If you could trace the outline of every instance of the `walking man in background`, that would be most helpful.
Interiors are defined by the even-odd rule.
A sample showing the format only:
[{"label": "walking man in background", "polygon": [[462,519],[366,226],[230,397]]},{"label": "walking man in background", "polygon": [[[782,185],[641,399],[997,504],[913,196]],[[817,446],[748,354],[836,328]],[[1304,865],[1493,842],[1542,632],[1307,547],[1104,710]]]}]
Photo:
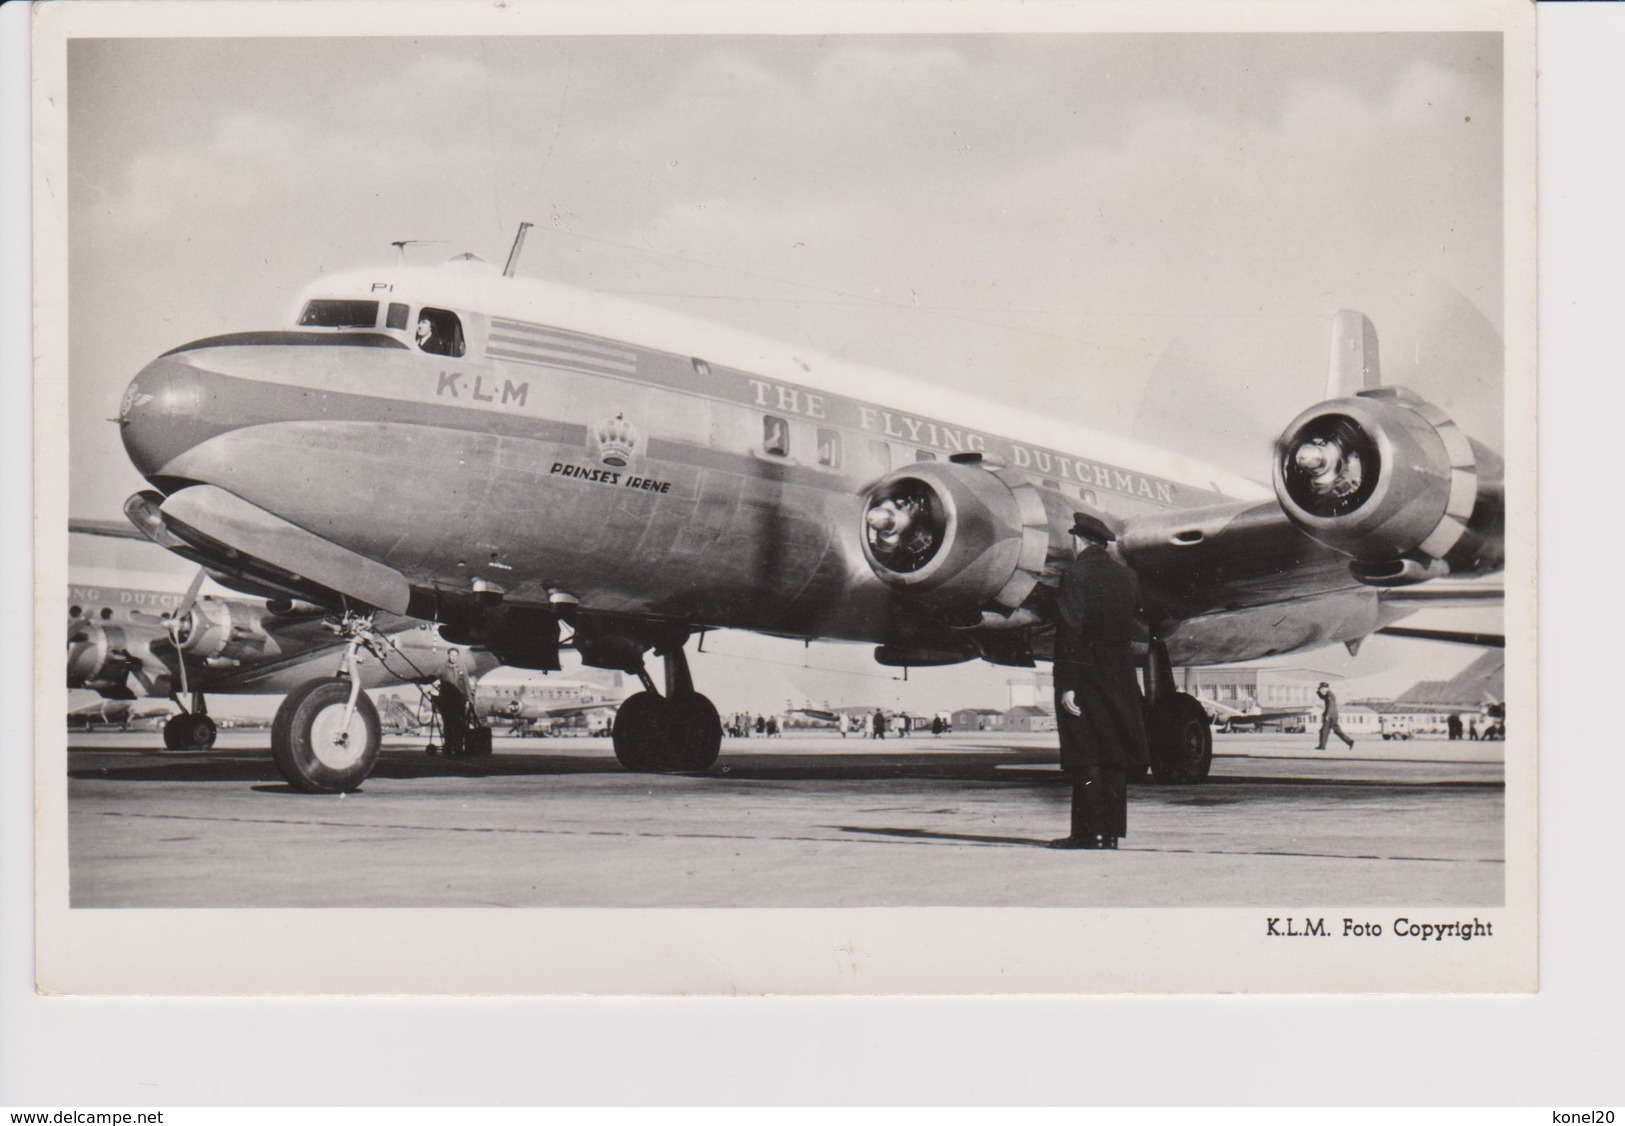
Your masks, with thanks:
[{"label": "walking man in background", "polygon": [[1339,724],[1339,711],[1336,697],[1327,682],[1321,682],[1316,690],[1323,703],[1324,708],[1317,749],[1324,750],[1327,746],[1329,736],[1334,733],[1352,749],[1355,741],[1345,733]]},{"label": "walking man in background", "polygon": [[1143,770],[1148,758],[1143,709],[1132,646],[1138,611],[1139,593],[1136,575],[1110,555],[1105,546],[1117,537],[1103,521],[1085,513],[1076,513],[1071,533],[1081,541],[1081,551],[1061,574],[1055,646],[1054,681],[1062,763],[1074,782],[1069,836],[1051,841],[1048,847],[1062,849],[1115,849],[1126,830],[1128,770]]}]

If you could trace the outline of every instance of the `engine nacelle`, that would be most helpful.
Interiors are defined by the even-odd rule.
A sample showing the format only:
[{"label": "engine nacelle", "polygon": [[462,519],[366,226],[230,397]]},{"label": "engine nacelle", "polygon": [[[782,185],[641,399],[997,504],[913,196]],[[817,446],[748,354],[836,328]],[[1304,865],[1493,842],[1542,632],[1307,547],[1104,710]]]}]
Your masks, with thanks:
[{"label": "engine nacelle", "polygon": [[1051,528],[1038,493],[1022,474],[971,456],[945,462],[923,462],[889,473],[866,494],[861,538],[866,559],[878,577],[893,589],[969,621],[979,621],[984,608],[1006,616],[1021,606],[1043,575],[1050,546]]},{"label": "engine nacelle", "polygon": [[148,629],[83,621],[70,622],[67,652],[67,687],[93,689],[108,698],[129,699],[135,694],[128,684],[132,676],[140,680],[148,676],[167,677],[168,669],[151,652],[150,643],[157,634]]},{"label": "engine nacelle", "polygon": [[260,607],[239,602],[203,597],[196,601],[175,627],[175,642],[181,653],[196,661],[213,660],[224,662],[237,662],[276,654],[279,649],[263,623],[268,611]]},{"label": "engine nacelle", "polygon": [[116,695],[123,690],[131,669],[123,629],[117,626],[104,626],[88,622],[73,622],[70,628],[68,640],[67,681],[68,688],[89,688],[113,691]]},{"label": "engine nacelle", "polygon": [[1274,485],[1278,501],[1292,522],[1311,538],[1351,558],[1351,571],[1362,581],[1377,585],[1404,585],[1446,573],[1480,573],[1498,570],[1505,561],[1503,469],[1500,457],[1465,435],[1443,411],[1402,388],[1382,388],[1319,404],[1300,415],[1286,429],[1275,448]]}]

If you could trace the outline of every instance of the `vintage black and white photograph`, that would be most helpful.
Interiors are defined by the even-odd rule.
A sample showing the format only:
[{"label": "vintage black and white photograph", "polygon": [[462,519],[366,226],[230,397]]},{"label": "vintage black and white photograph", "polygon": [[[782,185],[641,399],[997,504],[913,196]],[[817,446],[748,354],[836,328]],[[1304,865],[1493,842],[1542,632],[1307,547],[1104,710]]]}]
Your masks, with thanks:
[{"label": "vintage black and white photograph", "polygon": [[[369,5],[330,4],[276,18],[212,12],[178,26],[56,11],[37,33],[36,108],[52,123],[36,174],[39,539],[38,605],[67,593],[66,678],[54,615],[38,616],[39,986],[58,992],[851,993],[1530,990],[1534,984],[1533,51],[1528,17],[1510,5],[1428,10],[1411,26],[1373,26],[1352,9],[1310,4],[1295,24],[1108,23],[1079,12],[990,29],[969,20],[714,23],[458,19],[468,6],[424,7],[386,33]],[[425,969],[377,956],[378,933],[460,934],[475,918],[489,956]],[[300,958],[259,956],[295,934]]]}]

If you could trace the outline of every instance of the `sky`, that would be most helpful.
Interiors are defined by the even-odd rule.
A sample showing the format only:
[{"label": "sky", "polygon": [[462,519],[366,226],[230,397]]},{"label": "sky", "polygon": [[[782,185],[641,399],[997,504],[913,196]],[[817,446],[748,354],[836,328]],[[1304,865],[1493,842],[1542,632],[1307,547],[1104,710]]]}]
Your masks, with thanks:
[{"label": "sky", "polygon": [[[521,220],[535,223],[518,272],[636,298],[831,355],[1181,450],[1263,480],[1271,441],[1290,418],[1323,395],[1331,314],[1356,307],[1377,324],[1386,381],[1413,387],[1493,447],[1502,445],[1501,75],[1498,39],[1481,35],[1054,35],[75,40],[69,58],[71,505],[74,516],[108,518],[141,486],[109,424],[128,379],[160,351],[208,334],[286,324],[294,292],[321,273],[393,261],[392,240],[418,239],[409,260],[428,263],[468,250],[500,264]],[[717,635],[696,672],[721,707],[763,708],[788,700],[934,708],[956,701],[1002,706],[1012,671],[981,666],[900,674],[872,665],[867,647],[801,645]],[[1353,663],[1337,649],[1294,659],[1390,692],[1455,671],[1474,651],[1373,639]],[[101,562],[105,543],[74,544],[75,562]]]}]

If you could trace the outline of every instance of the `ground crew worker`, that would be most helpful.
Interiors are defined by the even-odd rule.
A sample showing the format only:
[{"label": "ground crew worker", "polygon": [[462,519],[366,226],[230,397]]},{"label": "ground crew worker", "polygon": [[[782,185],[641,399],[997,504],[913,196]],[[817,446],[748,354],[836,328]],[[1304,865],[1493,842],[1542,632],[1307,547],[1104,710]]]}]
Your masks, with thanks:
[{"label": "ground crew worker", "polygon": [[1074,781],[1070,834],[1048,844],[1057,849],[1116,849],[1126,829],[1128,771],[1143,769],[1149,759],[1143,709],[1132,646],[1138,611],[1139,593],[1136,575],[1107,552],[1106,545],[1117,537],[1103,521],[1086,513],[1075,513],[1071,534],[1080,540],[1081,550],[1061,574],[1055,646],[1054,683],[1062,762]]},{"label": "ground crew worker", "polygon": [[1324,708],[1317,749],[1326,750],[1329,735],[1335,734],[1351,748],[1355,741],[1345,733],[1339,724],[1339,712],[1337,700],[1327,682],[1321,682],[1317,689],[1317,695],[1323,700]]},{"label": "ground crew worker", "polygon": [[472,694],[467,675],[460,663],[458,649],[452,648],[448,652],[446,661],[440,672],[435,697],[436,708],[441,718],[444,735],[444,753],[449,756],[463,754]]}]

